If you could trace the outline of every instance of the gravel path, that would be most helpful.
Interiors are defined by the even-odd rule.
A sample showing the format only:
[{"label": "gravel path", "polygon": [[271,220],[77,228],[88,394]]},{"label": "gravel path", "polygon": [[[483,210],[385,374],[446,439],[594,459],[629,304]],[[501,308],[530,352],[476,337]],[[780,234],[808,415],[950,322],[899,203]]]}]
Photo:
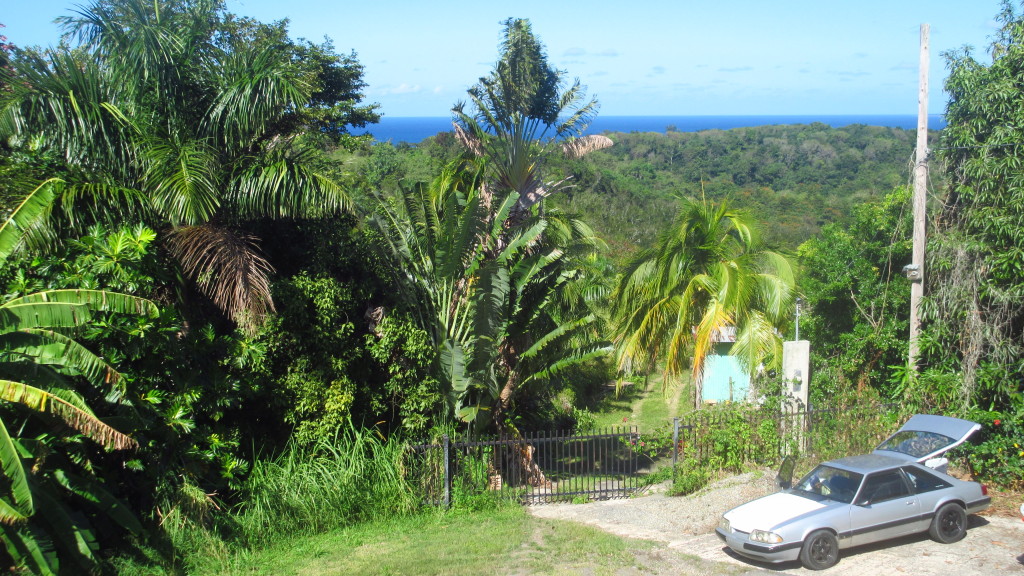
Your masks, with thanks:
[{"label": "gravel path", "polygon": [[[732,554],[713,532],[720,515],[732,507],[774,491],[774,472],[765,471],[726,478],[693,495],[682,497],[668,497],[660,486],[637,498],[580,504],[559,504],[534,506],[529,509],[534,516],[582,522],[617,535],[665,543],[667,550],[698,557],[709,562],[733,565],[726,572],[733,572],[740,566],[748,568],[743,574],[762,574],[766,573],[811,574],[798,564],[769,565],[756,563]],[[1024,522],[1011,518],[971,515],[965,540],[949,545],[934,543],[925,534],[842,551],[839,563],[827,572],[831,576],[877,576],[881,574],[983,576],[998,574],[1024,574]]]}]

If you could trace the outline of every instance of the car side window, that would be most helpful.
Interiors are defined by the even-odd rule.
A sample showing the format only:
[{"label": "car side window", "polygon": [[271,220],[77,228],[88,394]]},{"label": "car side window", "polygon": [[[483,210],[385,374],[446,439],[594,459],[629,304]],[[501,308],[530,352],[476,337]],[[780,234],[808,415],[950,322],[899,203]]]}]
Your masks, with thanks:
[{"label": "car side window", "polygon": [[915,467],[905,467],[903,470],[907,476],[911,483],[915,494],[920,494],[936,490],[951,487],[950,483],[930,473]]},{"label": "car side window", "polygon": [[910,494],[909,488],[898,470],[892,470],[867,476],[857,501],[872,504],[882,502],[906,496]]}]

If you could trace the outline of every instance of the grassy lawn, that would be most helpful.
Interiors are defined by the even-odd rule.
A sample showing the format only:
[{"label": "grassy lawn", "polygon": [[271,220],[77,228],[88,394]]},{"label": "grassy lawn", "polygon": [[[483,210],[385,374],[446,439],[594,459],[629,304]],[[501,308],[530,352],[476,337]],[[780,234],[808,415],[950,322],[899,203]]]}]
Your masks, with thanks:
[{"label": "grassy lawn", "polygon": [[688,377],[664,387],[661,374],[657,374],[645,381],[641,380],[633,384],[624,386],[617,397],[612,393],[602,404],[600,413],[595,414],[597,426],[602,427],[629,425],[636,425],[642,433],[670,424],[673,418],[692,410],[692,390]]},{"label": "grassy lawn", "polygon": [[363,524],[319,536],[305,537],[235,559],[231,570],[205,573],[227,575],[301,575],[316,576],[362,574],[391,575],[474,575],[483,574],[544,575],[576,574],[609,575],[698,573],[711,574],[735,574],[738,568],[730,565],[710,563],[672,551],[664,550],[657,543],[620,538],[580,524],[535,518],[518,506],[470,513],[430,514],[379,523]]}]

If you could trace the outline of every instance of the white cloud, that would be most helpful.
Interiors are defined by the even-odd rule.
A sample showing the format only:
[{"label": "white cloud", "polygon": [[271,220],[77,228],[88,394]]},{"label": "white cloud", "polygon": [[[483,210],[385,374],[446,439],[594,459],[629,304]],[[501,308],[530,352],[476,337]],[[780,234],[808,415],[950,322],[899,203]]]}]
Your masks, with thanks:
[{"label": "white cloud", "polygon": [[406,83],[402,83],[396,87],[383,88],[383,93],[390,95],[418,93],[422,90],[420,85],[411,85]]}]

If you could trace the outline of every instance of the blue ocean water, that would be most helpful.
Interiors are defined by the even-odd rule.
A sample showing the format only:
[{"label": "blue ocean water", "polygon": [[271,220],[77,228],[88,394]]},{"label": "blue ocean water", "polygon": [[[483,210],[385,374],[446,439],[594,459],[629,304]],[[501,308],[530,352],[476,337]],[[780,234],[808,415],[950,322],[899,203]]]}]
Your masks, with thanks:
[{"label": "blue ocean water", "polygon": [[[667,127],[674,126],[677,131],[692,132],[717,129],[724,130],[735,128],[770,125],[823,123],[833,127],[840,127],[855,124],[916,129],[917,115],[763,115],[733,116],[728,115],[712,116],[598,116],[588,129],[587,134],[599,134],[605,132],[665,132]],[[400,142],[417,143],[442,131],[452,130],[450,117],[392,117],[384,116],[380,123],[360,131],[354,131],[355,134],[370,133],[380,142],[390,141],[395,144]],[[929,115],[929,128],[936,131],[946,126],[942,115]]]}]

